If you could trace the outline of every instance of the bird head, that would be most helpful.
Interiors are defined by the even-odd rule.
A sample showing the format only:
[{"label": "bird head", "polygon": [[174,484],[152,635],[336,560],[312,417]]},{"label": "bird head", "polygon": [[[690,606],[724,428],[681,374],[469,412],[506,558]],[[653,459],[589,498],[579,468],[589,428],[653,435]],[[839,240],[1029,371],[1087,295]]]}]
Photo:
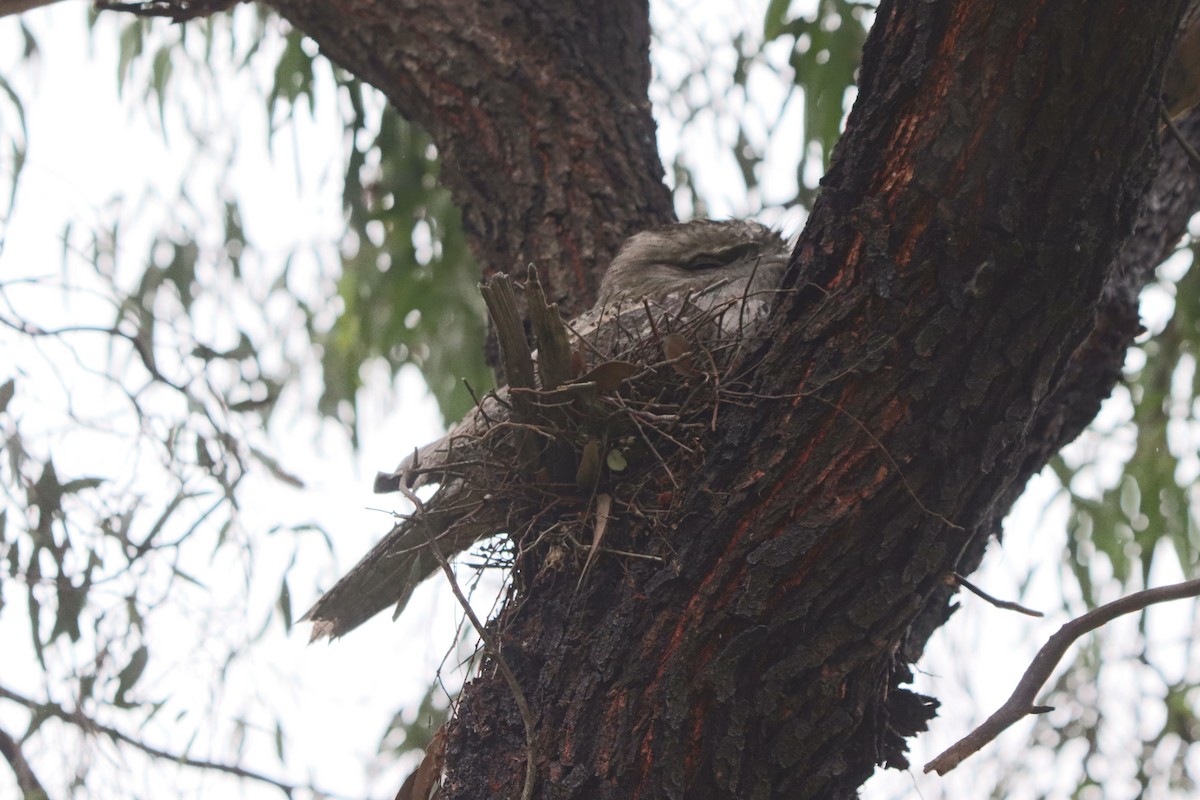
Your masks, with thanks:
[{"label": "bird head", "polygon": [[607,305],[620,301],[700,290],[719,281],[736,282],[752,291],[774,289],[780,281],[788,261],[788,245],[778,233],[756,222],[736,220],[725,221],[695,220],[665,226],[635,234],[624,243],[603,277],[597,305]]}]

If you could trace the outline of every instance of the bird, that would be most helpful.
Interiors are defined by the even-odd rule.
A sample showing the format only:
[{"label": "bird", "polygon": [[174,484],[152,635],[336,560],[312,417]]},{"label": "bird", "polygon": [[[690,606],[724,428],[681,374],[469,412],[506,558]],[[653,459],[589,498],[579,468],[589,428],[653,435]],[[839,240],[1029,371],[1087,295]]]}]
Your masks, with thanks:
[{"label": "bird", "polygon": [[[781,234],[755,221],[700,219],[657,227],[634,234],[623,243],[604,274],[594,307],[565,323],[572,350],[602,360],[630,352],[629,343],[661,335],[662,321],[699,320],[701,328],[691,327],[688,334],[710,340],[748,340],[768,316],[788,263],[789,249]],[[514,508],[493,492],[480,488],[487,471],[518,458],[512,424],[512,390],[501,389],[482,398],[477,407],[443,437],[407,456],[396,470],[376,476],[376,492],[400,491],[419,504],[418,513],[403,519],[300,618],[313,623],[312,640],[341,637],[391,605],[399,616],[416,586],[439,569],[440,562],[430,548],[436,546],[445,559],[465,551],[477,541],[515,528]],[[413,490],[436,483],[437,491],[425,501],[416,500]]]}]

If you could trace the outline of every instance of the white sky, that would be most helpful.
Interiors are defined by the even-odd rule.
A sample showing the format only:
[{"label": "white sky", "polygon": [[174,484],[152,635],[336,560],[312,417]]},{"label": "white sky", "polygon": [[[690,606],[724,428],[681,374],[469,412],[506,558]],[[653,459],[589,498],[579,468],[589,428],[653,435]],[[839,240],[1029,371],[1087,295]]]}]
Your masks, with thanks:
[{"label": "white sky", "polygon": [[[451,640],[457,612],[443,587],[427,584],[398,623],[383,616],[333,646],[306,647],[306,625],[285,636],[275,624],[249,661],[231,670],[219,696],[222,723],[214,729],[202,725],[200,713],[209,696],[209,663],[220,654],[204,637],[245,639],[257,631],[278,590],[277,579],[259,576],[247,608],[239,607],[239,559],[224,557],[207,568],[213,592],[193,594],[193,602],[210,601],[219,610],[212,620],[194,620],[177,611],[162,615],[151,629],[152,664],[139,690],[143,697],[173,696],[190,712],[182,727],[163,714],[139,734],[161,746],[182,751],[191,730],[201,728],[190,754],[227,760],[233,716],[247,708],[267,733],[249,737],[244,764],[285,780],[308,781],[349,795],[391,796],[408,765],[386,766],[380,776],[363,772],[389,716],[404,698],[418,699]],[[118,217],[129,222],[122,270],[133,271],[164,216],[157,207],[173,201],[181,182],[191,187],[198,212],[174,210],[186,223],[221,204],[212,182],[219,173],[220,141],[207,153],[193,147],[177,109],[167,116],[167,142],[155,129],[157,116],[134,98],[118,99],[115,92],[117,17],[102,14],[100,31],[88,42],[82,5],[66,3],[33,12],[25,19],[43,47],[36,69],[17,64],[17,20],[0,18],[0,68],[26,103],[30,132],[29,159],[0,262],[2,276],[55,274],[61,265],[63,227],[72,221],[78,231]],[[332,564],[321,546],[307,546],[291,575],[294,611],[304,610],[317,583],[327,586],[387,528],[386,517],[369,509],[391,505],[370,493],[371,475],[438,432],[438,413],[415,373],[405,373],[391,394],[384,374],[375,373],[361,397],[362,449],[355,455],[335,426],[318,424],[304,409],[316,387],[308,376],[304,392],[285,403],[266,442],[275,456],[307,484],[301,492],[258,477],[244,485],[242,523],[249,531],[317,519],[334,537],[339,562]],[[235,184],[225,188],[241,202],[250,239],[268,259],[307,243],[327,247],[331,264],[341,225],[340,175],[344,156],[340,118],[332,97],[318,98],[315,120],[301,115],[295,132],[276,136],[273,153],[267,154],[260,85],[280,45],[278,37],[266,42],[258,76],[223,76],[218,95],[175,98],[193,121],[211,124],[232,113],[238,121]],[[915,774],[890,774],[868,784],[864,797],[975,797],[974,788],[994,781],[990,761],[970,762],[946,780],[919,774],[919,767],[1003,701],[1036,648],[1064,618],[1036,624],[962,596],[965,607],[936,638],[924,663],[940,665],[935,675],[923,675],[918,686],[943,700],[943,715],[914,746]],[[1010,522],[1005,550],[993,549],[977,582],[1000,597],[1017,598],[1025,575],[1038,564],[1023,603],[1056,609],[1065,507],[1051,480],[1036,479]],[[27,342],[2,333],[0,352],[30,370],[13,408],[31,427],[39,424],[38,406],[88,398],[88,405],[120,402],[94,396],[95,382],[76,374],[59,382],[29,354]],[[141,463],[50,418],[42,432],[64,475],[89,470],[137,475]],[[110,773],[151,795],[209,796],[232,789],[248,797],[275,797],[274,791],[189,772],[151,771],[136,757]],[[0,625],[0,683],[39,697],[23,602],[8,582]],[[696,27],[660,25],[681,49],[724,36],[739,16],[749,26],[762,19],[762,1],[726,16],[701,2],[684,11]],[[700,185],[714,216],[744,214],[753,204],[740,195],[732,158],[714,158]],[[38,321],[111,319],[111,312],[45,297]],[[1013,728],[991,747],[1011,759],[1044,759],[1043,751],[1028,751],[1031,721]],[[36,767],[54,792],[71,767],[65,752],[34,752]],[[284,533],[258,542],[257,564],[286,566],[293,546]],[[778,203],[796,192],[791,168],[764,174],[764,202]],[[661,133],[664,153],[712,146],[664,120]],[[264,707],[277,709],[289,737],[288,763],[277,763]],[[1047,762],[1042,771],[1050,797],[1074,785],[1072,773]],[[794,164],[796,136],[777,136],[768,151],[779,163]],[[25,713],[0,701],[0,724],[10,731],[23,731]],[[754,81],[755,101],[780,102],[769,82]],[[1113,798],[1122,797],[1121,783],[1133,761],[1114,764]],[[103,341],[76,340],[89,358],[104,359]],[[130,785],[95,786],[95,796],[122,797]],[[15,792],[10,773],[0,768],[0,797]],[[708,135],[728,142],[727,124],[714,119]],[[794,235],[800,219],[776,213],[774,220]],[[799,127],[798,107],[783,114],[785,127]],[[1115,421],[1126,413],[1118,400],[1105,411]],[[655,23],[664,20],[668,7],[656,4]],[[112,749],[101,745],[99,763],[114,756]],[[1124,693],[1119,677],[1105,692]],[[1019,787],[1010,798],[1034,797]]]}]

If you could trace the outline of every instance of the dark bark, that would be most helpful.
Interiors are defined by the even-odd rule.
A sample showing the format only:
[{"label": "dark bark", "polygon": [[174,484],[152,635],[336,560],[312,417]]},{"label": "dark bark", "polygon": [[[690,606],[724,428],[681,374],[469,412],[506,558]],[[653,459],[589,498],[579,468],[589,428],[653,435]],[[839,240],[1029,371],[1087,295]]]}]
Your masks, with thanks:
[{"label": "dark bark", "polygon": [[[668,567],[601,557],[578,593],[574,576],[551,572],[533,579],[502,620],[505,653],[534,709],[540,755],[537,797],[851,798],[876,764],[903,765],[904,738],[924,728],[932,703],[900,688],[931,630],[948,616],[950,573],[970,571],[1025,481],[1086,425],[1117,379],[1125,348],[1137,331],[1136,294],[1196,206],[1196,184],[1173,152],[1156,167],[1158,86],[1184,0],[1147,4],[1137,0],[884,2],[866,48],[859,100],[795,255],[789,285],[755,374],[762,400],[750,408],[722,407],[711,446],[676,522]],[[493,270],[537,260],[574,310],[590,302],[597,272],[623,234],[669,217],[645,97],[647,36],[644,2],[319,2],[284,0],[277,6],[339,62],[373,84],[435,136],[479,253]],[[509,690],[491,669],[468,688],[448,741],[446,798],[517,797],[523,781],[524,734]],[[634,535],[620,519],[608,536]]]}]

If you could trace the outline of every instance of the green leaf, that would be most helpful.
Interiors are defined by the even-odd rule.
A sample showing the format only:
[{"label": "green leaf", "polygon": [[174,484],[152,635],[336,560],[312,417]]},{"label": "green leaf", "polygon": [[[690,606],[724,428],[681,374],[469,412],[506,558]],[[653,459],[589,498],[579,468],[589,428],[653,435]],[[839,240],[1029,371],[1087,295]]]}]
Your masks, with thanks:
[{"label": "green leaf", "polygon": [[147,95],[152,93],[157,103],[160,129],[165,140],[166,136],[165,115],[165,103],[168,85],[173,69],[172,57],[173,47],[163,46],[155,53],[151,68],[151,81],[147,91]]},{"label": "green leaf", "polygon": [[[304,37],[300,30],[292,30],[287,37],[285,48],[275,69],[273,85],[267,99],[267,112],[269,117],[274,119],[276,107],[281,104],[286,106],[283,115],[283,120],[290,119],[294,114],[297,101],[302,97],[307,97],[311,111],[313,100],[313,58],[306,53],[302,44]],[[276,123],[272,123],[271,136],[281,126]]]},{"label": "green leaf", "polygon": [[130,660],[118,675],[118,685],[114,699],[114,705],[121,708],[128,708],[134,705],[126,700],[126,695],[141,677],[148,663],[148,648],[143,644],[135,651]]},{"label": "green leaf", "polygon": [[38,523],[34,533],[36,542],[43,547],[53,547],[54,543],[51,527],[53,520],[60,515],[63,489],[57,477],[52,460],[48,459],[44,465],[40,478],[28,491],[30,504],[38,509]]},{"label": "green leaf", "polygon": [[80,617],[86,605],[88,597],[87,585],[77,586],[65,575],[60,575],[56,581],[57,595],[57,608],[54,628],[50,634],[49,641],[53,641],[61,635],[65,634],[73,642],[79,641],[81,635],[80,624]]},{"label": "green leaf", "polygon": [[[364,364],[377,358],[387,364],[393,376],[406,364],[418,366],[448,421],[463,417],[475,402],[462,383],[464,379],[480,394],[494,384],[483,357],[485,329],[482,301],[475,288],[479,272],[467,249],[459,214],[446,189],[435,183],[439,165],[429,136],[386,107],[373,140],[368,140],[365,111],[353,121],[348,139],[354,144],[347,169],[344,200],[357,249],[343,253],[343,271],[337,287],[344,311],[321,341],[325,388],[319,403],[320,412],[354,426],[353,408]],[[353,99],[364,91],[356,81],[345,84]],[[378,161],[378,166],[368,168],[368,154]]]},{"label": "green leaf", "polygon": [[45,659],[44,646],[41,635],[41,604],[34,591],[34,586],[40,578],[40,570],[37,564],[38,549],[36,547],[31,557],[26,577],[28,583],[27,596],[27,604],[30,616],[31,636],[37,658],[43,670],[47,667]]},{"label": "green leaf", "polygon": [[70,480],[61,486],[61,493],[64,495],[78,493],[85,490],[97,488],[104,483],[106,479],[97,477],[89,477]]},{"label": "green leaf", "polygon": [[299,478],[288,472],[273,458],[264,452],[255,447],[251,447],[250,450],[252,456],[261,464],[277,479],[295,488],[301,489],[305,488],[304,482]]},{"label": "green leaf", "polygon": [[280,589],[277,601],[277,606],[283,619],[285,631],[289,631],[293,623],[292,607],[289,586],[285,576],[281,581]]},{"label": "green leaf", "polygon": [[157,273],[154,279],[143,282],[144,292],[142,297],[147,309],[152,308],[152,299],[160,285],[169,285],[174,287],[185,310],[190,310],[197,291],[196,270],[200,252],[196,242],[190,239],[183,242],[170,242],[171,258],[165,268],[152,270]]},{"label": "green leaf", "polygon": [[123,29],[119,38],[117,81],[118,96],[122,95],[126,80],[130,77],[133,63],[143,52],[145,43],[145,35],[148,23],[141,19],[132,19]]}]

